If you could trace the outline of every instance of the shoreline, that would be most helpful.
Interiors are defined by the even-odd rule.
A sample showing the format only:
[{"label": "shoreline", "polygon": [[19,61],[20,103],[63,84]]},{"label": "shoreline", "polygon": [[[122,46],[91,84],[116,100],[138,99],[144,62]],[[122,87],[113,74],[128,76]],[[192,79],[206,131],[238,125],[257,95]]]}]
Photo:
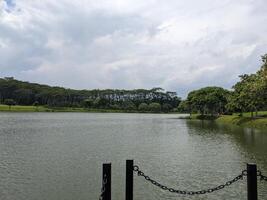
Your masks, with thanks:
[{"label": "shoreline", "polygon": [[[54,113],[52,112],[59,113],[65,112],[88,113],[126,113],[149,114],[187,114],[189,113],[167,112],[169,113],[162,112],[154,113],[156,112],[151,112],[124,110],[97,109],[74,108],[70,107],[56,107],[34,106],[23,106],[17,105],[9,107],[10,106],[0,104],[0,113],[3,112],[17,113],[21,112],[34,113],[38,112],[41,113]],[[258,113],[265,116],[263,117],[250,118],[250,113],[246,113],[242,116],[238,116],[237,114],[229,115],[222,115],[218,116],[204,115],[202,116],[198,114],[193,114],[189,116],[178,117],[178,119],[201,120],[213,121],[217,123],[233,125],[244,127],[257,128],[261,129],[266,128],[267,130],[267,111],[263,111]]]},{"label": "shoreline", "polygon": [[234,115],[223,115],[215,120],[217,123],[230,124],[245,127],[253,128],[264,129],[264,128],[267,129],[267,118],[265,117],[260,118],[242,117]]},{"label": "shoreline", "polygon": [[[234,114],[232,115],[221,115],[217,117],[215,116],[205,115],[203,116],[196,114],[191,115],[191,118],[190,116],[182,118],[179,119],[199,120],[202,120],[213,121],[217,123],[233,125],[241,126],[242,127],[255,128],[262,129],[266,128],[267,130],[267,117],[255,117],[253,118],[249,117],[249,113],[244,113],[244,116],[239,116]],[[267,113],[267,111],[263,111],[260,113]]]},{"label": "shoreline", "polygon": [[30,113],[41,112],[49,113],[58,112],[68,112],[87,113],[129,113],[148,114],[180,114],[182,113],[172,112],[167,112],[169,113],[163,112],[153,112],[145,111],[127,110],[121,110],[101,109],[90,109],[82,108],[76,107],[78,108],[66,107],[55,107],[35,106],[21,106],[19,105],[11,106],[9,110],[9,106],[0,104],[0,113],[3,112],[11,112],[9,113],[16,112],[26,112]]}]

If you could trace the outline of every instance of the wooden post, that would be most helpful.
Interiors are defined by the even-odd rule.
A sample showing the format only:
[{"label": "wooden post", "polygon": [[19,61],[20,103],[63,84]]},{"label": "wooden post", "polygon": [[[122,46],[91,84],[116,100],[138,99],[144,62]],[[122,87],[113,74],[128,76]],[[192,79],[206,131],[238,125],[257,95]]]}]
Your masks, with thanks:
[{"label": "wooden post", "polygon": [[126,160],[126,200],[133,200],[133,160]]},{"label": "wooden post", "polygon": [[257,193],[257,168],[256,164],[249,164],[248,162],[247,167],[247,192],[248,200],[258,200]]},{"label": "wooden post", "polygon": [[103,200],[111,200],[111,163],[107,163],[103,164],[103,179],[102,179],[104,187]]}]

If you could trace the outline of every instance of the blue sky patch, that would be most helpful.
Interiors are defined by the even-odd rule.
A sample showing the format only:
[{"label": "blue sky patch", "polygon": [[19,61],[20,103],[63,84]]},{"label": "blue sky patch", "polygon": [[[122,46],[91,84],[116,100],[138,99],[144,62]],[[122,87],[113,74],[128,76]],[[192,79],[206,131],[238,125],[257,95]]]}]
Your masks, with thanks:
[{"label": "blue sky patch", "polygon": [[15,1],[16,0],[3,0],[5,1],[7,5],[9,10],[14,8],[16,6]]}]

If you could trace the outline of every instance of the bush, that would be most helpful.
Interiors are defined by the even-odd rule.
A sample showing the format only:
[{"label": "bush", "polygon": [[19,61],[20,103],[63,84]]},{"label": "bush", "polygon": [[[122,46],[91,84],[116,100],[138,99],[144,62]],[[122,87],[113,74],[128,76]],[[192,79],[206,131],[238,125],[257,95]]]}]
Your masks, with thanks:
[{"label": "bush", "polygon": [[144,103],[142,103],[138,106],[138,110],[141,111],[148,111],[149,109],[149,108],[148,104]]},{"label": "bush", "polygon": [[95,102],[91,99],[85,99],[82,103],[83,107],[88,108],[89,108],[93,107],[94,103]]},{"label": "bush", "polygon": [[12,99],[5,99],[4,102],[4,104],[9,106],[9,110],[10,109],[12,105],[16,105],[16,102]]},{"label": "bush", "polygon": [[162,106],[162,111],[168,113],[166,112],[170,112],[172,108],[172,106],[170,104],[166,103],[165,102]]},{"label": "bush", "polygon": [[111,107],[109,108],[116,110],[120,110],[122,108],[117,104],[113,104],[109,106]]},{"label": "bush", "polygon": [[149,110],[152,112],[160,112],[161,110],[161,105],[158,103],[150,103],[149,106]]},{"label": "bush", "polygon": [[123,101],[122,106],[124,110],[136,110],[136,108],[135,104],[131,101]]}]

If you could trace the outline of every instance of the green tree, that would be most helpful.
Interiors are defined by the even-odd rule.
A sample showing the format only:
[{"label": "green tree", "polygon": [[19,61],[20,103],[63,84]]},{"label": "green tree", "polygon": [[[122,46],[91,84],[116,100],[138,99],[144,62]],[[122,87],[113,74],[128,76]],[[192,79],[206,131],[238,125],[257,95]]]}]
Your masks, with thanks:
[{"label": "green tree", "polygon": [[243,111],[244,112],[251,112],[251,117],[253,117],[255,111],[257,114],[257,111],[262,109],[266,109],[267,101],[267,55],[263,55],[265,56],[262,56],[263,65],[261,67],[259,71],[254,74],[249,74],[240,75],[240,81],[236,83],[233,87],[234,91],[232,92],[227,105],[228,110],[232,111],[233,112],[240,112],[242,116]]},{"label": "green tree", "polygon": [[13,98],[15,98],[17,103],[23,105],[32,105],[34,101],[34,95],[31,89],[20,88],[16,90],[15,90],[13,94]]},{"label": "green tree", "polygon": [[[94,100],[90,99],[85,99],[82,104],[84,106],[82,107],[89,108],[93,107],[94,103]],[[97,101],[97,103],[98,103],[98,102]]]},{"label": "green tree", "polygon": [[183,100],[183,102],[182,100],[177,109],[179,112],[185,113],[190,112],[191,112],[188,101],[187,100]]},{"label": "green tree", "polygon": [[121,110],[123,108],[119,107],[121,106],[117,104],[113,104],[109,106],[111,107],[110,108],[114,110]]},{"label": "green tree", "polygon": [[144,112],[149,110],[149,108],[148,104],[144,103],[142,103],[138,106],[138,110]]},{"label": "green tree", "polygon": [[103,98],[98,97],[94,100],[93,104],[95,108],[107,108],[108,106],[108,101],[107,100]]},{"label": "green tree", "polygon": [[164,103],[162,106],[162,111],[166,113],[170,112],[172,109],[173,108],[172,105],[168,104],[169,103]]},{"label": "green tree", "polygon": [[132,101],[128,100],[127,101],[123,101],[122,106],[123,109],[126,110],[133,111],[131,110],[136,110],[136,106],[135,105]]},{"label": "green tree", "polygon": [[12,99],[5,99],[4,102],[4,104],[9,106],[9,110],[10,110],[12,105],[16,105],[16,102]]},{"label": "green tree", "polygon": [[67,89],[60,87],[53,87],[46,85],[39,84],[22,81],[17,80],[13,78],[8,77],[6,78],[0,78],[0,102],[2,102],[6,99],[13,99],[20,105],[32,105],[36,100],[42,105],[47,105],[53,107],[75,107],[84,106],[88,103],[91,104],[91,102],[85,102],[83,101],[90,98],[93,102],[93,107],[98,108],[110,108],[115,104],[119,105],[121,109],[125,109],[125,102],[132,102],[131,106],[126,109],[137,109],[136,106],[142,103],[146,103],[148,104],[154,102],[163,105],[164,103],[169,104],[173,107],[177,107],[180,102],[180,98],[177,96],[176,92],[166,91],[162,88],[142,89],[129,90],[109,89],[101,90],[97,89],[89,90],[79,90]]},{"label": "green tree", "polygon": [[154,101],[154,103],[150,103],[149,106],[149,110],[152,112],[160,112],[161,110],[161,105],[159,103],[155,103]]},{"label": "green tree", "polygon": [[36,100],[33,104],[34,107],[35,105],[37,112],[38,110],[39,102],[37,101]]},{"label": "green tree", "polygon": [[206,114],[210,114],[214,115],[215,114],[224,113],[226,110],[227,99],[229,95],[229,91],[226,90],[220,87],[207,87],[197,90],[193,91],[188,94],[187,101],[188,107],[189,107],[191,112],[192,112],[196,111],[201,113],[202,115]]}]

